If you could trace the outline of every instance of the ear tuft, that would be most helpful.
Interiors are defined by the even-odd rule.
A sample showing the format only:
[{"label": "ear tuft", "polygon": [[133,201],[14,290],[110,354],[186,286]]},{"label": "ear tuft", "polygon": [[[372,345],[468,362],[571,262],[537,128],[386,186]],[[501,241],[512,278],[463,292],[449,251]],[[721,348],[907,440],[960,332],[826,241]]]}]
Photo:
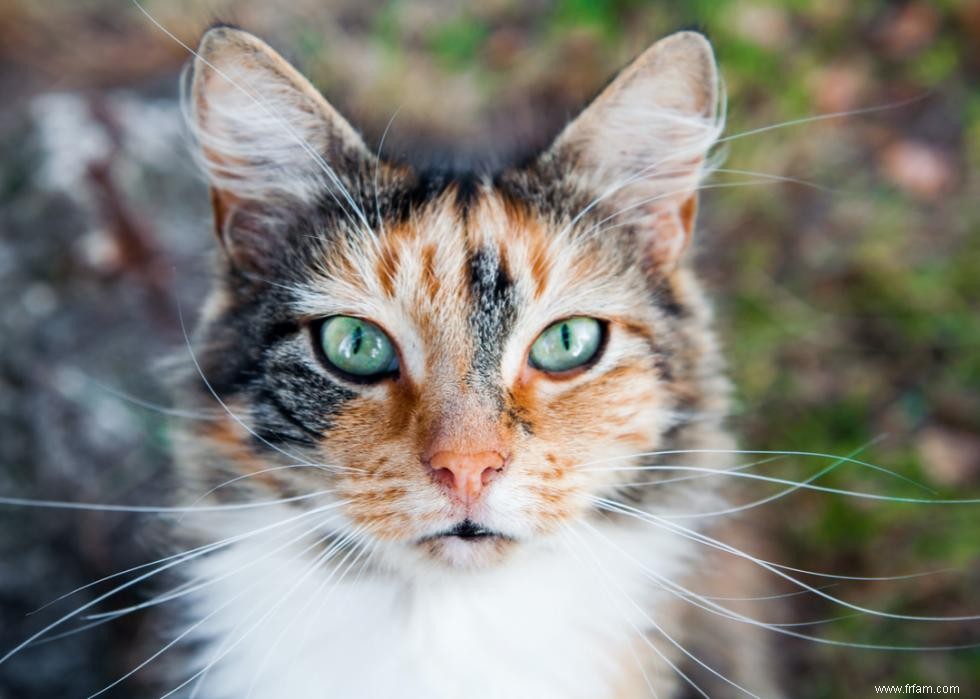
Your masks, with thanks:
[{"label": "ear tuft", "polygon": [[223,25],[209,30],[202,39],[193,66],[189,92],[184,99],[188,124],[199,145],[198,155],[213,189],[219,231],[230,213],[241,205],[258,205],[267,210],[314,201],[323,195],[343,189],[341,174],[363,160],[371,158],[360,137],[304,77],[264,42],[249,33]]},{"label": "ear tuft", "polygon": [[687,245],[693,228],[697,189],[706,168],[707,155],[723,128],[723,115],[719,107],[719,83],[713,52],[704,36],[695,32],[679,32],[658,42],[627,66],[597,98],[559,135],[549,155],[574,164],[575,175],[613,207],[617,220],[636,225],[647,233],[648,252],[658,269],[675,265]]}]

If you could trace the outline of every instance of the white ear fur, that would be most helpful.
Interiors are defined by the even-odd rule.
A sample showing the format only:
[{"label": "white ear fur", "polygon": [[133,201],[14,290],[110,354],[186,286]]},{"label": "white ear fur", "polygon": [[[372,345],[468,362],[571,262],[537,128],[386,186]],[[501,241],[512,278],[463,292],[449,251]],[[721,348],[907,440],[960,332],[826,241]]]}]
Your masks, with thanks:
[{"label": "white ear fur", "polygon": [[707,155],[723,129],[723,112],[719,108],[719,83],[711,46],[700,33],[680,32],[661,40],[638,57],[559,136],[552,150],[560,157],[572,157],[576,163],[576,176],[585,178],[591,188],[618,212],[616,219],[638,224],[650,231],[649,252],[658,265],[674,265],[688,243],[695,216],[697,188],[705,172]]},{"label": "white ear fur", "polygon": [[221,26],[208,31],[202,39],[193,67],[193,76],[184,107],[190,128],[198,143],[201,162],[215,193],[215,203],[230,209],[236,202],[287,203],[305,202],[328,191],[342,189],[330,155],[372,158],[357,133],[326,101],[313,86],[269,46],[249,33]]}]

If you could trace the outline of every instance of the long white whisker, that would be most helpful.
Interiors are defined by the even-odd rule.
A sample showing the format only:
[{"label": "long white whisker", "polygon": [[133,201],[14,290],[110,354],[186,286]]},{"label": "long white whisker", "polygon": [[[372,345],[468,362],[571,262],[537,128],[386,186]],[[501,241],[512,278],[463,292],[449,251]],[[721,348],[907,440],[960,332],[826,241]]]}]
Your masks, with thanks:
[{"label": "long white whisker", "polygon": [[747,180],[736,182],[729,182],[709,184],[701,184],[695,187],[685,187],[661,193],[635,201],[609,214],[584,230],[583,235],[606,231],[631,224],[625,222],[606,227],[602,225],[631,210],[640,209],[649,204],[679,195],[698,192],[706,190],[721,189],[768,184],[773,184],[773,180],[769,178],[761,178],[757,180]]},{"label": "long white whisker", "polygon": [[923,651],[940,651],[959,650],[980,647],[977,643],[954,646],[892,646],[880,644],[869,644],[848,642],[822,638],[789,630],[788,627],[808,624],[768,624],[736,612],[714,602],[710,598],[699,595],[652,571],[613,543],[609,542],[611,546],[638,566],[655,582],[668,592],[705,611],[731,620],[738,621],[792,637],[827,645],[867,650],[908,651],[912,652]]},{"label": "long white whisker", "polygon": [[925,99],[929,93],[927,92],[920,95],[888,104],[837,112],[828,113],[795,119],[730,135],[719,139],[717,143],[723,143],[779,129],[816,122],[874,113],[903,107]]},{"label": "long white whisker", "polygon": [[111,621],[136,611],[162,604],[173,599],[177,599],[189,591],[194,591],[207,577],[199,576],[185,581],[165,592],[158,594],[143,602],[125,607],[85,615],[80,618],[86,620],[92,620]]},{"label": "long white whisker", "polygon": [[[118,685],[148,665],[182,640],[207,621],[225,609],[259,584],[261,579],[252,582],[209,613],[195,622],[173,639],[152,654],[129,671],[99,690],[89,695],[86,699],[93,699]],[[314,548],[333,535],[328,533],[305,548],[300,553],[296,554],[295,558]],[[321,522],[296,540],[302,539],[307,536],[321,526]],[[283,548],[294,543],[294,541],[289,541]],[[279,551],[274,551],[266,556],[270,556]],[[248,564],[242,568],[248,568]],[[228,577],[229,573],[222,577]],[[235,570],[232,574],[239,572]]]},{"label": "long white whisker", "polygon": [[[760,596],[740,597],[718,596],[702,595],[706,599],[718,602],[730,601],[731,602],[748,602],[763,601],[783,599],[810,594],[806,591],[802,590],[798,591],[776,594]],[[821,587],[821,589],[830,589],[839,583],[830,583]]]},{"label": "long white whisker", "polygon": [[[594,560],[596,567],[610,584],[615,586],[625,600],[631,604],[652,627],[656,630],[669,642],[704,667],[712,672],[717,672],[692,655],[688,651],[678,644],[655,622],[645,612],[603,569],[591,549],[571,527],[566,527],[567,531],[578,539],[586,551]],[[647,644],[676,672],[706,699],[710,699],[709,695],[675,664],[662,653],[647,639]]]},{"label": "long white whisker", "polygon": [[[843,462],[863,467],[903,481],[931,494],[936,494],[935,490],[895,471],[883,467],[870,462],[854,458],[854,454],[868,448],[883,439],[884,434],[867,442],[850,455],[843,455],[808,451],[774,450],[718,449],[680,449],[638,452],[580,463],[575,468],[597,465],[641,457],[706,454],[787,457],[795,456],[809,458],[818,458]],[[765,459],[756,463],[766,463],[772,459]],[[714,472],[722,472],[721,468]],[[741,470],[735,468],[727,470]]]},{"label": "long white whisker", "polygon": [[146,568],[177,559],[200,553],[207,553],[219,549],[253,535],[257,535],[267,530],[265,527],[259,529],[233,536],[176,553],[145,563],[134,566],[105,576],[76,588],[57,597],[38,608],[28,613],[28,616],[35,614],[81,591],[93,587],[109,580],[115,579]]},{"label": "long white whisker", "polygon": [[252,567],[310,535],[311,533],[337,519],[337,514],[320,521],[311,528],[305,529],[300,535],[287,540],[286,542],[257,558],[252,559],[247,563],[235,570],[216,577],[196,578],[181,585],[169,592],[155,597],[142,603],[123,608],[97,614],[88,615],[84,618],[89,619],[108,618],[115,619],[130,613],[162,604],[172,600],[177,599],[206,588]]},{"label": "long white whisker", "polygon": [[129,513],[163,514],[215,513],[246,510],[302,501],[316,498],[335,491],[328,489],[279,499],[208,506],[151,506],[104,504],[100,503],[82,503],[67,501],[55,501],[0,497],[0,505],[40,508]]},{"label": "long white whisker", "polygon": [[[694,474],[691,475],[660,479],[652,481],[646,481],[625,483],[618,487],[637,487],[653,485],[664,485],[695,480],[701,480],[712,477],[712,474]],[[734,472],[746,470],[754,467],[774,462],[788,458],[784,456],[775,456],[717,470],[723,472]]]},{"label": "long white whisker", "polygon": [[[330,472],[330,470],[324,466],[311,464],[290,464],[271,467],[251,472],[231,478],[213,487],[201,495],[192,502],[191,507],[195,506],[200,502],[218,490],[233,484],[237,482],[268,473],[299,468],[313,468]],[[325,493],[334,491],[320,491]]]},{"label": "long white whisker", "polygon": [[748,561],[786,580],[796,586],[809,591],[834,603],[859,612],[879,617],[910,621],[933,622],[959,622],[980,620],[980,615],[938,616],[903,615],[876,610],[848,602],[829,594],[823,590],[808,584],[784,572],[779,565],[758,558],[700,532],[688,528],[635,508],[602,498],[595,498],[596,501],[617,508],[636,513],[644,520],[680,535],[688,539],[725,552]]},{"label": "long white whisker", "polygon": [[[784,489],[770,496],[738,506],[712,512],[677,514],[672,513],[663,515],[671,519],[679,519],[728,515],[749,510],[770,503],[787,496],[800,489],[801,485],[795,485]],[[838,459],[803,481],[802,484],[809,484],[830,473],[846,462],[842,459]],[[848,454],[847,458],[854,457],[870,445],[865,445]]]},{"label": "long white whisker", "polygon": [[[793,567],[767,560],[765,562],[783,570],[821,578],[846,581],[869,582],[888,582],[912,579],[945,573],[956,572],[952,569],[942,569],[906,574],[887,576],[852,576],[828,573]],[[627,509],[616,509],[617,513],[633,516],[644,521],[647,512],[606,498],[590,498],[600,506],[613,506]],[[800,594],[808,594],[805,589]]]},{"label": "long white whisker", "polygon": [[[632,620],[613,598],[613,602],[616,606],[616,610],[622,618],[645,644],[649,646],[654,653],[669,666],[672,666],[670,662],[639,627]],[[580,563],[599,568],[596,562],[585,559],[576,547],[569,542],[566,533],[571,533],[571,525],[564,523],[558,532],[561,536],[561,541],[576,560]],[[643,662],[633,649],[633,644],[628,644],[630,651],[651,694],[657,699],[659,696],[643,666]],[[605,580],[600,580],[607,591],[610,584]],[[684,679],[691,682],[684,674],[678,670],[678,674]],[[699,690],[698,686],[691,683],[695,690]],[[578,538],[581,543],[581,537]]]},{"label": "long white whisker", "polygon": [[[0,665],[34,641],[43,636],[48,632],[116,594],[177,565],[205,554],[209,550],[203,550],[175,559],[120,585],[84,604],[41,629],[0,657]],[[348,500],[306,512],[243,535],[238,538],[246,538],[259,532],[282,526],[295,520],[348,504]]]},{"label": "long white whisker", "polygon": [[673,465],[664,467],[654,466],[613,467],[604,469],[585,469],[597,471],[656,471],[661,470],[678,471],[689,471],[772,483],[793,486],[797,489],[811,490],[869,500],[911,504],[951,505],[971,505],[980,504],[980,499],[932,499],[892,496],[848,490],[816,485],[805,481],[802,482],[750,473],[720,470],[701,467]]},{"label": "long white whisker", "polygon": [[[314,558],[306,570],[284,595],[263,614],[260,618],[232,643],[216,654],[214,658],[203,668],[160,697],[162,699],[172,695],[198,678],[202,680],[209,671],[243,641],[284,603],[301,586],[304,581],[328,562],[333,555],[343,547],[353,534],[348,534],[332,545],[325,551]],[[193,699],[202,685],[199,680],[189,699]]]},{"label": "long white whisker", "polygon": [[92,376],[85,374],[85,379],[102,391],[114,397],[142,408],[171,417],[175,417],[193,420],[212,421],[220,416],[219,412],[192,411],[175,408],[145,400],[120,390]]},{"label": "long white whisker", "polygon": [[[334,591],[341,583],[348,572],[355,565],[365,550],[359,543],[355,542],[348,552],[335,564],[330,572],[318,586],[314,592],[283,627],[278,633],[276,638],[267,648],[262,660],[253,675],[246,698],[250,698],[254,692],[259,680],[273,653],[280,644],[288,629],[296,622],[297,618],[308,610],[313,601],[319,599],[321,609]],[[298,645],[297,650],[306,646],[305,640],[308,635],[313,617],[309,616],[303,641]],[[343,566],[343,570],[330,590],[324,596],[323,591]],[[351,532],[344,544],[346,546],[356,539],[356,532]],[[356,551],[358,555],[344,568],[348,560]]]},{"label": "long white whisker", "polygon": [[383,236],[387,235],[384,220],[381,214],[379,199],[378,195],[379,189],[379,174],[381,159],[381,154],[386,137],[393,123],[403,107],[399,106],[392,114],[387,123],[380,139],[374,166],[373,183],[375,210],[377,220]]},{"label": "long white whisker", "polygon": [[712,173],[733,174],[752,176],[776,182],[801,185],[809,188],[828,193],[835,194],[842,194],[846,191],[837,189],[799,178],[757,171],[729,168],[719,168],[712,169]]},{"label": "long white whisker", "polygon": [[195,353],[187,331],[180,302],[178,300],[177,307],[180,326],[189,355],[199,376],[214,399],[225,411],[228,415],[252,436],[275,451],[302,464],[312,465],[307,459],[295,455],[273,444],[259,435],[228,407],[218,394],[205,375]]},{"label": "long white whisker", "polygon": [[[654,621],[625,591],[621,590],[628,601],[639,611],[646,621],[652,625],[667,641],[673,645],[685,655],[712,674],[719,678],[731,686],[756,699],[761,699],[757,695],[729,678],[704,662],[685,648],[668,634],[667,631]],[[602,536],[596,529],[584,521],[580,523],[597,535]]]}]

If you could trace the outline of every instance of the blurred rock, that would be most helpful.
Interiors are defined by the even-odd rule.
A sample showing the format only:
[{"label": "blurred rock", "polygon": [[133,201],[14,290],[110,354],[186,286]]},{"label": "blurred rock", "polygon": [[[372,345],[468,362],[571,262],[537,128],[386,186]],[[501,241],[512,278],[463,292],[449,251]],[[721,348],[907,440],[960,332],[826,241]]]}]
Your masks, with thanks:
[{"label": "blurred rock", "polygon": [[880,165],[884,176],[905,192],[922,199],[934,199],[948,191],[952,186],[954,179],[954,169],[950,157],[939,149],[924,143],[907,140],[901,140],[883,148],[879,155]]},{"label": "blurred rock", "polygon": [[862,98],[867,89],[869,81],[866,67],[862,65],[839,63],[816,71],[809,80],[810,89],[817,109],[821,112],[842,112],[852,110],[860,106]]},{"label": "blurred rock", "polygon": [[936,483],[949,487],[973,485],[980,482],[980,435],[943,426],[930,426],[921,431],[917,440],[917,448],[922,460],[923,468]]},{"label": "blurred rock", "polygon": [[928,2],[912,2],[899,7],[892,12],[879,32],[881,43],[888,52],[894,56],[899,57],[910,55],[924,48],[934,39],[939,28],[940,18],[938,11]]},{"label": "blurred rock", "polygon": [[[164,378],[155,367],[182,342],[176,311],[178,301],[192,316],[207,280],[202,252],[211,241],[206,212],[206,189],[198,179],[182,142],[180,112],[175,101],[128,92],[106,92],[94,104],[91,95],[64,92],[38,98],[0,122],[0,160],[9,176],[0,187],[0,291],[6,302],[0,306],[0,471],[0,495],[94,503],[165,505],[169,496],[165,418],[158,412],[136,406],[127,396],[166,405]],[[155,548],[146,544],[146,517],[93,511],[0,507],[0,646],[9,649],[70,610],[94,598],[93,588],[35,616],[26,614],[68,590],[145,561]],[[10,698],[27,699],[87,695],[123,672],[142,620],[135,618],[25,650],[0,667],[0,687]],[[144,696],[130,685],[119,696]],[[124,594],[114,601],[123,605],[138,598]],[[153,274],[159,269],[175,272],[181,284],[171,276]]]},{"label": "blurred rock", "polygon": [[766,5],[742,2],[732,6],[729,16],[735,33],[753,43],[771,50],[775,50],[785,47],[792,39],[791,26],[787,12],[783,9],[774,5]]}]

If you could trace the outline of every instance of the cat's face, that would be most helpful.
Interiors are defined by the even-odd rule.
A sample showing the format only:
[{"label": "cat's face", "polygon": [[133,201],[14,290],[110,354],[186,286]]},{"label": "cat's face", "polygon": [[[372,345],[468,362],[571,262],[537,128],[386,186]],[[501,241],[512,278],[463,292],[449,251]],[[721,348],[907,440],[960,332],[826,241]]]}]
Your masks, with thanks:
[{"label": "cat's face", "polygon": [[290,497],[329,489],[322,502],[340,503],[331,527],[369,539],[396,559],[413,559],[463,567],[492,564],[516,548],[556,535],[564,524],[588,515],[599,497],[631,481],[630,455],[657,449],[694,412],[709,411],[699,377],[712,353],[696,288],[679,260],[693,226],[696,188],[706,151],[717,134],[715,74],[710,49],[700,35],[677,35],[655,46],[635,62],[532,164],[493,175],[452,178],[375,160],[352,130],[302,78],[261,42],[241,32],[218,28],[206,35],[196,67],[190,109],[213,187],[216,222],[225,252],[221,282],[206,310],[200,359],[205,378],[232,413],[193,433],[195,461],[210,485],[240,474],[253,496]]}]

